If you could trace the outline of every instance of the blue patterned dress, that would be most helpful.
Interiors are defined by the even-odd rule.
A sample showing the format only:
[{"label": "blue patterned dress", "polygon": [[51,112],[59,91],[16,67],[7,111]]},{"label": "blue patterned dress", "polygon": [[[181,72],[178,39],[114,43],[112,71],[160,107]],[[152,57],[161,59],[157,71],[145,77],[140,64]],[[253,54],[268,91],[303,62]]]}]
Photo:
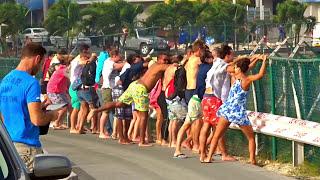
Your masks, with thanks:
[{"label": "blue patterned dress", "polygon": [[217,113],[218,118],[219,117],[223,117],[228,121],[231,123],[235,123],[235,124],[243,126],[247,125],[251,125],[251,124],[247,116],[246,107],[247,102],[247,98],[249,91],[244,91],[241,86],[241,81],[238,79],[233,85],[230,90],[229,95],[227,99],[224,103],[219,109]]}]

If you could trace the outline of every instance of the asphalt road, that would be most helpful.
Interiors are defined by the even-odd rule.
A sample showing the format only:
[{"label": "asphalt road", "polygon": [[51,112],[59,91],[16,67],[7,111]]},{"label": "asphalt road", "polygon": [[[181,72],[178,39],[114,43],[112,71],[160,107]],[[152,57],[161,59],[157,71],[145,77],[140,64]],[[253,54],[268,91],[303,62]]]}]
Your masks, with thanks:
[{"label": "asphalt road", "polygon": [[262,168],[239,162],[223,162],[218,159],[213,163],[209,164],[203,164],[199,163],[197,155],[186,152],[191,157],[186,159],[172,159],[173,149],[168,148],[155,145],[147,148],[140,148],[136,145],[119,145],[115,140],[100,140],[95,136],[90,134],[84,135],[71,135],[66,131],[50,131],[48,135],[42,137],[43,148],[50,153],[66,155],[73,163],[73,170],[78,176],[80,180],[90,180],[94,179],[109,180],[142,180],[146,179],[159,180],[165,179],[180,180],[203,180],[207,179],[214,180],[266,180],[292,179],[266,170]]}]

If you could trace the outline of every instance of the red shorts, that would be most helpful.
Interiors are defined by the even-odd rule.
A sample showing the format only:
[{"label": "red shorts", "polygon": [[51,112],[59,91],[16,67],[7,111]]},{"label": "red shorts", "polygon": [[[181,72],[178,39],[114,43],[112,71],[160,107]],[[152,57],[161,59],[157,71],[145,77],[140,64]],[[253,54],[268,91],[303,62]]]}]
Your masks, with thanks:
[{"label": "red shorts", "polygon": [[222,104],[222,101],[218,98],[213,95],[211,95],[205,94],[202,101],[201,106],[202,104],[203,117],[203,121],[208,123],[212,125],[212,126],[216,126],[218,123],[219,118],[216,114],[219,108]]}]

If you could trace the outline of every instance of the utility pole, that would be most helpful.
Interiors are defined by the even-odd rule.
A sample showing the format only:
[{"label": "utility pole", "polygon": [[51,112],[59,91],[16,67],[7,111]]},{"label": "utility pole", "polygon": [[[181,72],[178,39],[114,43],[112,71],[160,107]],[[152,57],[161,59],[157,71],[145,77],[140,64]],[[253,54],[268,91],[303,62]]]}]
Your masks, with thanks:
[{"label": "utility pole", "polygon": [[43,20],[45,21],[47,17],[48,7],[48,0],[43,0]]}]

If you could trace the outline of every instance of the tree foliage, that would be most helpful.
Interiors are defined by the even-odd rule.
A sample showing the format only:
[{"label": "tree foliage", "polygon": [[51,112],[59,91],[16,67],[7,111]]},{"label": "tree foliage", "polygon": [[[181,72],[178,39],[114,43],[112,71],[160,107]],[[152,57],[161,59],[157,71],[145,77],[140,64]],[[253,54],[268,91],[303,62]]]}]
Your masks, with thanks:
[{"label": "tree foliage", "polygon": [[244,24],[245,23],[246,15],[246,11],[244,6],[237,4],[235,5],[228,2],[220,1],[213,1],[215,2],[209,4],[201,13],[198,17],[197,20],[197,24],[200,24],[208,26],[209,33],[212,34],[218,39],[225,33],[227,33],[224,35],[232,37],[232,34],[236,28]]},{"label": "tree foliage", "polygon": [[171,26],[172,30],[180,26],[186,25],[188,22],[195,25],[196,19],[207,4],[207,3],[196,2],[192,2],[187,0],[184,0],[176,2],[172,0],[170,0],[168,4],[162,3],[156,4],[150,7],[150,15],[148,18],[146,23],[149,25],[154,24],[154,25],[163,26]]},{"label": "tree foliage", "polygon": [[315,24],[315,17],[310,16],[308,17],[304,17],[304,13],[307,7],[307,4],[306,4],[291,0],[287,0],[277,5],[277,15],[276,15],[274,20],[279,23],[282,23],[286,25],[286,29],[290,31],[290,29],[292,33],[295,38],[296,42],[299,40],[299,36],[301,29],[302,25],[306,25],[306,33],[309,33],[313,28]]},{"label": "tree foliage", "polygon": [[45,26],[50,33],[58,35],[64,35],[64,33],[69,32],[71,29],[76,27],[80,19],[80,8],[78,4],[72,1],[66,0],[60,0],[52,6],[48,11],[48,16],[45,22]]},{"label": "tree foliage", "polygon": [[135,5],[126,1],[122,0],[113,0],[109,3],[95,3],[90,5],[82,10],[81,14],[83,21],[84,28],[91,33],[97,34],[100,32],[107,34],[121,31],[122,27],[127,26],[125,27],[133,28],[137,15],[143,12],[143,9],[142,5]]},{"label": "tree foliage", "polygon": [[8,26],[3,26],[2,29],[2,36],[4,37],[8,35],[12,35],[14,36],[18,34],[25,26],[25,16],[27,12],[27,9],[23,6],[19,4],[11,3],[4,3],[0,4],[0,24],[5,24]]}]

